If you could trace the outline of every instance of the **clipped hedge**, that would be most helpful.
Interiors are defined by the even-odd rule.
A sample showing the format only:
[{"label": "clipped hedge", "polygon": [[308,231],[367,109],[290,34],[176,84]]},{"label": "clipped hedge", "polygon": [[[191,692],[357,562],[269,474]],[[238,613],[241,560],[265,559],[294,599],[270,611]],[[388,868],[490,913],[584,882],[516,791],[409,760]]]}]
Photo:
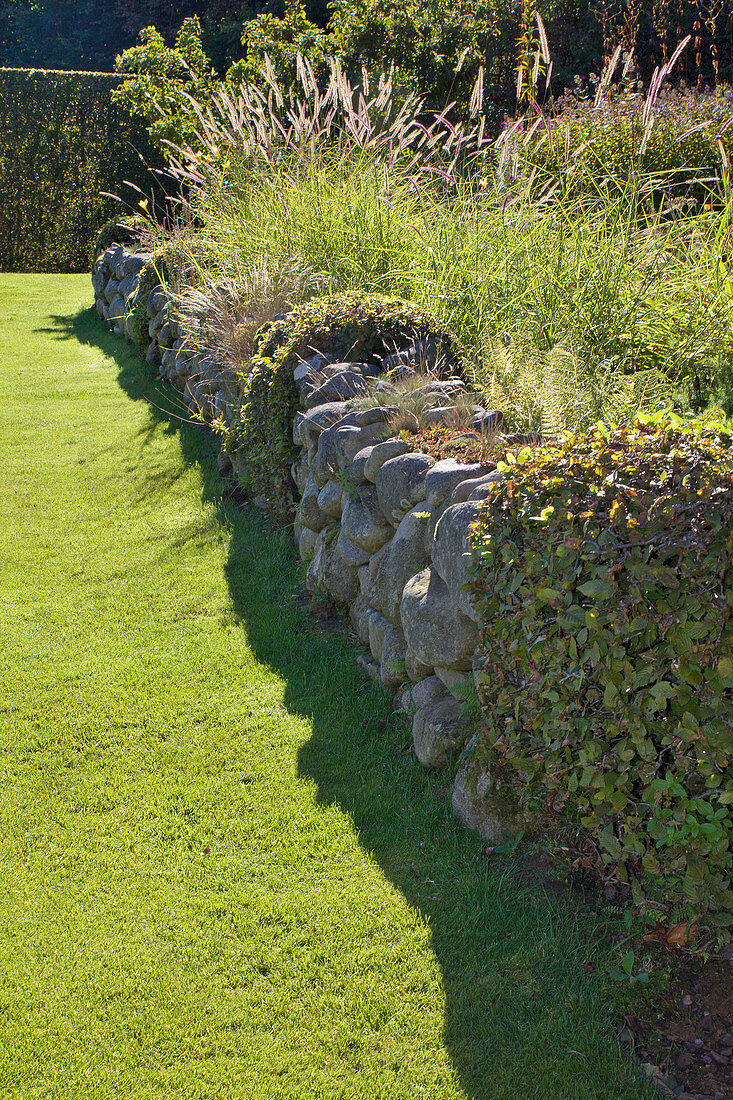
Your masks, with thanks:
[{"label": "clipped hedge", "polygon": [[676,417],[657,424],[641,420],[627,428],[596,427],[585,437],[506,455],[506,480],[496,486],[474,529],[474,597],[482,618],[480,697],[484,719],[478,756],[515,789],[521,802],[568,814],[592,837],[606,872],[631,885],[634,900],[666,915],[723,926],[733,925],[733,768],[733,459],[730,436],[688,429]]},{"label": "clipped hedge", "polygon": [[456,347],[455,339],[427,313],[404,301],[380,295],[350,292],[309,301],[282,318],[272,321],[260,331],[250,372],[243,378],[241,421],[235,430],[236,444],[248,472],[248,490],[265,502],[271,514],[283,517],[290,515],[293,498],[289,467],[297,454],[292,439],[292,426],[298,403],[292,372],[298,363],[320,352],[336,361],[376,362],[382,357],[419,339],[433,335],[443,336],[449,346]]},{"label": "clipped hedge", "polygon": [[112,215],[116,204],[99,193],[105,191],[131,197],[123,182],[131,181],[147,193],[157,186],[147,168],[161,165],[160,153],[153,147],[144,126],[111,101],[111,92],[123,79],[115,74],[34,70],[0,69],[0,269],[15,271],[86,271],[99,224]]}]

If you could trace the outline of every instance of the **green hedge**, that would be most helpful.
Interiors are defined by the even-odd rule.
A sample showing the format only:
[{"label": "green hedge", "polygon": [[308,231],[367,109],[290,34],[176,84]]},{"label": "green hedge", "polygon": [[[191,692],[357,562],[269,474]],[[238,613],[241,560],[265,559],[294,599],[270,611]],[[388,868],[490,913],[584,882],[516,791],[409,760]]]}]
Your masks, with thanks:
[{"label": "green hedge", "polygon": [[0,69],[0,269],[11,271],[87,271],[98,226],[114,213],[118,204],[99,195],[102,190],[132,198],[123,181],[130,181],[149,193],[156,182],[145,166],[158,167],[161,155],[152,146],[144,127],[111,102],[111,93],[122,78],[113,74],[32,70]]},{"label": "green hedge", "polygon": [[682,429],[679,420],[612,430],[599,425],[585,437],[507,455],[505,482],[497,486],[475,528],[475,601],[483,620],[480,692],[484,721],[478,759],[489,760],[498,780],[508,781],[523,802],[572,817],[591,837],[605,873],[630,884],[635,902],[654,913],[724,926],[733,925],[733,453],[728,435]]}]

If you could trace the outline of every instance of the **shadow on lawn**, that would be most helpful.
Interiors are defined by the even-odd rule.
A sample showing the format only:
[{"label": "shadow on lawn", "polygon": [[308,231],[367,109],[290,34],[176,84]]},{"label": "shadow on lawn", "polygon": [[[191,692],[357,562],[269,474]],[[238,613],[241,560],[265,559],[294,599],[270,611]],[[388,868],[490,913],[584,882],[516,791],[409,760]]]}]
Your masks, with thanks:
[{"label": "shadow on lawn", "polygon": [[268,533],[261,518],[223,495],[225,487],[216,470],[215,445],[208,430],[182,419],[184,410],[174,390],[157,381],[135,351],[105,329],[92,309],[73,317],[54,318],[60,331],[99,348],[118,363],[118,382],[130,399],[150,404],[150,428],[178,434],[184,462],[200,466],[204,499],[213,504],[231,532],[227,576],[232,599],[256,657],[277,671],[286,681],[285,703],[289,710],[312,720],[312,737],[299,753],[299,773],[316,781],[321,805],[337,804],[354,822],[361,845],[373,855],[387,877],[430,924],[433,949],[441,967],[446,998],[444,1041],[462,1086],[470,1100],[572,1097],[585,1100],[636,1100],[653,1094],[639,1081],[631,1065],[619,1057],[611,1025],[605,1021],[601,987],[592,970],[601,948],[591,919],[568,902],[551,900],[538,882],[518,877],[510,859],[486,858],[479,839],[454,825],[445,780],[425,773],[413,758],[408,729],[380,690],[365,680],[341,634],[322,629],[297,601],[297,563],[288,532]]}]

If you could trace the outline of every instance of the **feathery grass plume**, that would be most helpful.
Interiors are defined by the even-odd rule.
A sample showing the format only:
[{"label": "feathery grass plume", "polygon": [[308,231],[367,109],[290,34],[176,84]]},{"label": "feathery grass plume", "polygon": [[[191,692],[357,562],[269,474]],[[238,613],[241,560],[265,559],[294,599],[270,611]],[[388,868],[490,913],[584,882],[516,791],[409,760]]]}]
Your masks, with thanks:
[{"label": "feathery grass plume", "polygon": [[175,296],[176,313],[188,343],[192,346],[205,346],[224,369],[234,370],[239,374],[247,371],[254,348],[255,337],[260,328],[275,315],[289,311],[301,296],[303,287],[309,277],[295,262],[289,267],[281,265],[273,270],[264,256],[260,261],[239,272],[233,272],[200,286],[183,286]]},{"label": "feathery grass plume", "polygon": [[[601,164],[583,189],[576,184],[593,149],[593,135],[577,146],[577,126],[548,117],[535,105],[494,140],[481,113],[460,124],[447,109],[430,115],[418,99],[396,100],[389,72],[359,87],[334,62],[325,86],[318,90],[305,62],[299,68],[299,90],[284,95],[271,73],[263,88],[231,88],[198,112],[202,153],[178,150],[173,164],[201,242],[206,279],[215,283],[225,271],[246,288],[249,272],[267,270],[267,278],[290,287],[298,302],[317,293],[387,293],[426,309],[459,338],[478,379],[486,382],[510,421],[532,426],[584,423],[595,409],[620,404],[593,391],[641,370],[659,372],[653,394],[647,381],[639,390],[620,383],[620,390],[657,402],[659,387],[682,389],[696,373],[722,379],[733,361],[732,294],[722,277],[717,216],[683,208],[672,215],[656,201],[658,178],[636,170],[620,185]],[[657,117],[662,85],[683,44],[659,71],[643,104],[646,125]],[[617,49],[600,80],[596,100],[600,115],[610,107],[609,89],[622,60]],[[496,371],[497,357],[505,342],[522,348],[522,367]],[[477,85],[474,106],[480,106],[481,86]],[[594,115],[597,133],[605,123]]]}]

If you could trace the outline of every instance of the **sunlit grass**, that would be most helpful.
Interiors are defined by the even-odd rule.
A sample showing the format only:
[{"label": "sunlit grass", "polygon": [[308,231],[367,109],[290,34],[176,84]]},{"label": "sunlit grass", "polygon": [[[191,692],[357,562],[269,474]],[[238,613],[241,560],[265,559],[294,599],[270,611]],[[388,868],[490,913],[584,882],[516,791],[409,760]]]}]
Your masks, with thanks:
[{"label": "sunlit grass", "polygon": [[443,783],[418,767],[386,698],[362,677],[344,637],[318,629],[299,605],[293,545],[223,498],[208,437],[183,422],[171,393],[148,379],[143,363],[83,307],[90,299],[85,278],[2,276],[0,385],[2,393],[0,695],[0,884],[0,1094],[15,1098],[355,1098],[636,1100],[649,1094],[618,1048],[610,1012],[602,925],[567,899],[549,900],[539,882],[516,879],[509,859],[487,860],[477,839],[453,825]]}]

